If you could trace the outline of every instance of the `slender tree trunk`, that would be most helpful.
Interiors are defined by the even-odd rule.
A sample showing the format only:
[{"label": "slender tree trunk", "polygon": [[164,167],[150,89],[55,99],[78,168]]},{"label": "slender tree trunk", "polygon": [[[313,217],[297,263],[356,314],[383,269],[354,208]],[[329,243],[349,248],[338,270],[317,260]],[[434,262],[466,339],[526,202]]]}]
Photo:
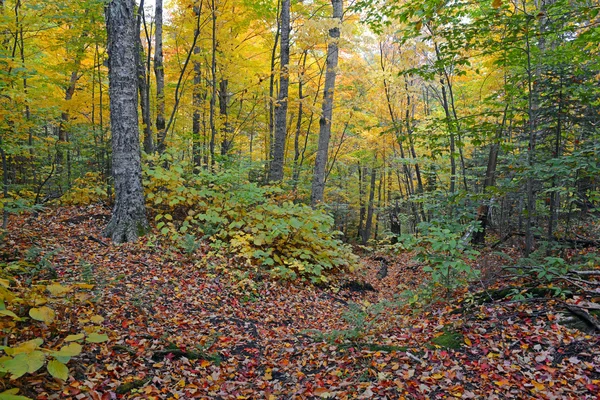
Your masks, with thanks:
[{"label": "slender tree trunk", "polygon": [[314,206],[323,201],[325,184],[325,174],[327,163],[329,143],[330,142],[333,107],[334,92],[338,61],[338,43],[340,35],[340,27],[342,22],[343,4],[343,0],[332,0],[333,11],[332,16],[335,26],[329,30],[330,39],[327,50],[327,61],[324,90],[324,97],[322,107],[322,115],[320,119],[320,126],[318,146],[315,163],[311,195],[311,204]]},{"label": "slender tree trunk", "polygon": [[154,65],[154,69],[156,80],[156,118],[157,140],[157,151],[162,154],[166,148],[166,137],[165,100],[164,88],[165,84],[163,58],[163,0],[155,0],[155,42]]},{"label": "slender tree trunk", "polygon": [[268,101],[269,113],[268,118],[269,134],[267,144],[268,148],[267,151],[268,155],[267,159],[269,164],[273,158],[274,130],[275,122],[274,124],[275,105],[274,101],[275,81],[275,69],[277,48],[279,43],[279,38],[281,33],[280,10],[282,0],[277,0],[277,7],[276,30],[273,46],[271,53],[271,57],[269,81],[269,97]]},{"label": "slender tree trunk", "polygon": [[229,152],[231,148],[233,140],[229,135],[231,132],[230,125],[228,119],[228,108],[229,102],[228,83],[228,79],[222,79],[219,83],[219,90],[218,94],[219,100],[219,109],[221,117],[222,117],[223,125],[221,129],[222,134],[221,147],[221,156],[226,156]]},{"label": "slender tree trunk", "polygon": [[370,182],[369,197],[366,221],[362,237],[362,244],[365,246],[370,238],[373,220],[374,208],[374,197],[376,182],[376,168],[372,166],[370,177]]},{"label": "slender tree trunk", "polygon": [[[508,103],[504,110],[502,123],[498,129],[496,136],[489,149],[488,162],[482,190],[484,194],[492,187],[494,186],[495,182],[497,163],[499,153],[500,143],[506,123],[508,107]],[[484,203],[478,208],[478,220],[480,224],[479,230],[474,233],[472,242],[476,244],[485,244],[485,237],[488,224],[488,216],[490,207],[488,200],[484,200]]]},{"label": "slender tree trunk", "polygon": [[450,193],[453,194],[456,192],[456,153],[455,138],[454,127],[451,121],[451,116],[448,103],[445,84],[443,79],[440,80],[442,95],[442,104],[445,114],[447,125],[449,131],[450,139],[450,161],[451,165],[450,188]]},{"label": "slender tree trunk", "polygon": [[294,152],[293,171],[292,178],[294,191],[297,187],[300,170],[299,166],[300,150],[299,142],[301,133],[303,114],[303,97],[304,99],[303,91],[305,71],[307,55],[307,51],[304,51],[302,55],[302,65],[299,70],[298,79],[298,117],[296,125],[294,140]]},{"label": "slender tree trunk", "polygon": [[112,170],[114,180],[116,197],[112,216],[103,234],[111,238],[113,242],[118,243],[135,241],[148,230],[142,183],[138,119],[137,72],[136,53],[135,0],[111,0],[105,9],[108,41],[109,67],[109,85],[113,157]]},{"label": "slender tree trunk", "polygon": [[216,137],[215,114],[217,91],[216,62],[217,38],[216,39],[217,29],[216,23],[217,19],[215,0],[211,0],[212,28],[211,64],[211,98],[209,106],[209,122],[211,133],[209,145],[210,157],[210,165],[215,166],[215,143]]},{"label": "slender tree trunk", "polygon": [[144,151],[148,154],[154,153],[154,148],[151,117],[150,112],[150,89],[147,83],[146,70],[146,58],[143,46],[141,40],[141,28],[144,11],[144,0],[141,0],[138,10],[137,21],[137,38],[136,45],[137,49],[136,53],[137,57],[138,84],[138,88],[140,99],[140,106],[142,115],[143,127],[144,132],[143,137]]},{"label": "slender tree trunk", "polygon": [[[192,120],[192,153],[193,165],[196,167],[200,167],[202,163],[201,144],[201,116],[200,111],[202,107],[204,98],[201,88],[202,74],[201,65],[198,58],[200,53],[200,46],[196,45],[193,50],[194,58],[193,64],[194,72],[192,102],[193,113]],[[201,4],[195,4],[193,10],[197,18],[200,18],[201,8]],[[199,27],[196,28],[195,36],[199,36]]]},{"label": "slender tree trunk", "polygon": [[[552,240],[558,221],[558,211],[560,207],[560,199],[559,194],[556,190],[559,176],[555,175],[552,178],[552,190],[550,194],[548,233],[548,241]],[[558,106],[557,117],[557,123],[555,135],[554,151],[553,158],[559,159],[561,155],[562,117],[563,92],[562,85],[562,76],[561,76]]]},{"label": "slender tree trunk", "polygon": [[357,238],[362,241],[363,233],[365,228],[364,223],[366,211],[365,194],[365,186],[364,182],[366,173],[366,166],[362,167],[359,161],[358,166],[359,202],[359,223],[358,227]]},{"label": "slender tree trunk", "polygon": [[[202,165],[201,148],[201,115],[200,111],[203,103],[203,97],[201,87],[200,87],[202,78],[200,61],[194,60],[194,82],[192,104],[193,108],[192,127],[192,136],[193,160],[194,166],[198,167]],[[194,55],[199,55],[200,51],[199,45],[194,48]]]},{"label": "slender tree trunk", "polygon": [[280,67],[279,92],[275,108],[275,123],[274,130],[273,157],[270,164],[269,181],[276,182],[283,180],[284,157],[287,134],[287,123],[286,123],[288,104],[289,80],[290,40],[290,0],[282,0],[281,13],[281,24]]}]

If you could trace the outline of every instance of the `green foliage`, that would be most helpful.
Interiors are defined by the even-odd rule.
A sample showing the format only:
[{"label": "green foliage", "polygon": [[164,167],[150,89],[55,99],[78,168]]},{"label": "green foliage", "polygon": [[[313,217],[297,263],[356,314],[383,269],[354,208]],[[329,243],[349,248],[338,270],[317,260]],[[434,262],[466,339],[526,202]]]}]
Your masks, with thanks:
[{"label": "green foliage", "polygon": [[416,248],[418,259],[426,264],[423,271],[431,274],[432,283],[437,286],[442,286],[448,294],[453,290],[464,285],[469,280],[477,277],[479,271],[473,268],[467,261],[474,261],[479,252],[470,247],[469,243],[462,239],[461,231],[454,230],[448,227],[439,225],[422,223],[420,227],[424,235],[419,238],[419,247]]},{"label": "green foliage", "polygon": [[[91,289],[93,285],[85,284],[63,285],[57,283],[33,284],[39,280],[40,273],[51,268],[50,260],[57,251],[45,253],[42,249],[32,247],[26,252],[25,259],[5,265],[0,272],[0,324],[4,335],[20,337],[20,330],[32,324],[38,324],[44,330],[60,331],[62,321],[57,317],[59,310],[83,297],[77,296],[77,291]],[[0,358],[0,373],[14,380],[28,373],[34,373],[45,365],[51,376],[65,381],[69,374],[67,364],[71,358],[80,354],[83,348],[79,342],[100,343],[108,340],[108,336],[99,332],[101,326],[89,325],[84,327],[84,331],[78,334],[65,337],[60,345],[55,344],[48,348],[41,347],[45,340],[39,337],[13,345],[0,346],[5,355]],[[97,316],[91,318],[92,323],[100,322],[101,317]]]},{"label": "green foliage", "polygon": [[178,244],[190,256],[199,246],[198,237],[209,241],[215,255],[239,257],[239,265],[263,270],[276,277],[283,279],[309,278],[314,283],[327,282],[330,274],[344,271],[352,267],[356,260],[349,247],[336,238],[331,217],[321,210],[315,210],[303,204],[295,204],[281,195],[281,190],[275,187],[262,187],[245,179],[243,173],[199,171],[195,174],[186,172],[185,166],[177,165],[165,169],[162,162],[155,162],[153,167],[144,169],[144,181],[148,204],[153,213],[160,235]]},{"label": "green foliage", "polygon": [[103,200],[107,199],[108,195],[106,191],[102,175],[98,172],[88,172],[83,177],[75,179],[73,186],[70,189],[64,196],[59,199],[61,204],[70,205],[87,205],[99,202]]},{"label": "green foliage", "polygon": [[385,315],[386,307],[391,304],[385,300],[377,303],[362,305],[352,302],[348,304],[348,308],[344,313],[342,317],[347,324],[349,328],[340,330],[333,330],[327,333],[316,331],[311,332],[314,336],[316,340],[326,341],[332,343],[343,341],[348,341],[355,342],[367,336],[370,332],[380,321],[380,317]]}]

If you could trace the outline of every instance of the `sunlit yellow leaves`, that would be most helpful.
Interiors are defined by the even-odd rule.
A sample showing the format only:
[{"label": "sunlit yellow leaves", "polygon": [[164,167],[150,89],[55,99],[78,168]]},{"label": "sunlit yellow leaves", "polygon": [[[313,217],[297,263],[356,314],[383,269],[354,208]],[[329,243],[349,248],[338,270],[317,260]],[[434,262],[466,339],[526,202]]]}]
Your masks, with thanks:
[{"label": "sunlit yellow leaves", "polygon": [[30,317],[36,320],[44,322],[49,323],[53,321],[56,315],[54,311],[50,308],[45,306],[43,306],[39,308],[31,308],[29,312]]},{"label": "sunlit yellow leaves", "polygon": [[103,317],[99,315],[95,315],[90,318],[91,323],[100,324],[103,322],[104,322],[104,317]]},{"label": "sunlit yellow leaves", "polygon": [[61,297],[72,290],[72,286],[65,286],[58,284],[51,284],[53,285],[49,285],[45,288],[54,296]]},{"label": "sunlit yellow leaves", "polygon": [[43,340],[38,338],[24,342],[19,345],[15,347],[10,348],[6,348],[5,351],[8,355],[16,355],[22,353],[30,353],[34,351],[43,344]]}]

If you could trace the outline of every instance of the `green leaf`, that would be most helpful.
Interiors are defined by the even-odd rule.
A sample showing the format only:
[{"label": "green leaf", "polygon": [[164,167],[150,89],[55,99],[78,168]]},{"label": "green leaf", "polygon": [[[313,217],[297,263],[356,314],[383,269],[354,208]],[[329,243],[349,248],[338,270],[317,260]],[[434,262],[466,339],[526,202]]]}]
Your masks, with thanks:
[{"label": "green leaf", "polygon": [[17,379],[27,373],[29,369],[28,358],[28,354],[24,353],[20,353],[12,359],[4,361],[1,365],[2,369],[6,370],[7,372],[11,373],[11,380]]},{"label": "green leaf", "polygon": [[80,344],[76,343],[71,343],[67,345],[62,347],[59,351],[53,353],[54,356],[63,357],[71,357],[76,356],[80,354],[82,350],[82,346]]},{"label": "green leaf", "polygon": [[9,355],[13,356],[21,353],[25,353],[29,354],[36,350],[37,348],[43,344],[43,339],[37,338],[22,343],[15,347],[9,348],[5,348],[5,352]]},{"label": "green leaf", "polygon": [[52,360],[48,363],[47,368],[48,372],[54,377],[62,380],[65,381],[67,380],[69,375],[69,371],[66,365],[59,361],[55,360]]},{"label": "green leaf", "polygon": [[30,398],[23,396],[17,395],[18,391],[19,393],[19,388],[13,388],[0,393],[0,400],[30,400]]},{"label": "green leaf", "polygon": [[5,310],[0,310],[0,316],[9,316],[15,319],[19,319],[19,317],[13,312],[9,310],[3,309]]},{"label": "green leaf", "polygon": [[83,334],[77,334],[75,335],[71,335],[67,336],[64,340],[67,342],[77,341],[82,339],[86,336]]},{"label": "green leaf", "polygon": [[101,334],[94,332],[90,334],[89,334],[86,340],[89,343],[100,343],[105,342],[109,340],[108,336],[105,334]]},{"label": "green leaf", "polygon": [[35,351],[29,354],[28,355],[28,361],[27,359],[28,367],[28,373],[32,373],[36,371],[41,368],[44,364],[46,360],[46,357],[44,353],[40,351]]},{"label": "green leaf", "polygon": [[53,321],[55,317],[55,312],[51,308],[44,306],[43,306],[39,308],[34,308],[30,309],[29,314],[32,319],[44,322],[49,323]]}]

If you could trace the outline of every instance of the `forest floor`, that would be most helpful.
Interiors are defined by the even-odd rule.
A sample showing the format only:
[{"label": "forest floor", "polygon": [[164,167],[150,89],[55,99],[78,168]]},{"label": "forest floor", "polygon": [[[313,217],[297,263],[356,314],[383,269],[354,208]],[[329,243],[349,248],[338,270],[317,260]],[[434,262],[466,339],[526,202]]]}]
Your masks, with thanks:
[{"label": "forest floor", "polygon": [[[395,301],[398,293],[423,281],[421,267],[406,254],[382,260],[366,256],[362,267],[346,280],[369,282],[370,287],[322,288],[301,284],[275,282],[256,276],[242,276],[229,267],[202,262],[202,248],[192,258],[141,239],[137,244],[112,245],[100,235],[110,211],[100,207],[55,209],[38,215],[14,218],[2,251],[5,259],[23,254],[32,246],[47,252],[60,249],[51,261],[61,284],[86,281],[95,287],[70,295],[73,303],[57,311],[58,329],[50,330],[38,325],[7,338],[10,345],[41,335],[48,346],[59,343],[65,336],[80,332],[93,315],[101,315],[109,342],[84,345],[84,353],[68,362],[71,377],[65,382],[54,379],[43,369],[14,381],[2,380],[4,388],[19,387],[21,394],[40,399],[289,399],[293,398],[386,399],[484,398],[491,399],[597,399],[600,393],[600,335],[568,329],[558,323],[557,300],[544,298],[533,301],[496,301],[462,310],[451,304],[438,303],[419,309]],[[380,270],[384,262],[388,276]]]}]

